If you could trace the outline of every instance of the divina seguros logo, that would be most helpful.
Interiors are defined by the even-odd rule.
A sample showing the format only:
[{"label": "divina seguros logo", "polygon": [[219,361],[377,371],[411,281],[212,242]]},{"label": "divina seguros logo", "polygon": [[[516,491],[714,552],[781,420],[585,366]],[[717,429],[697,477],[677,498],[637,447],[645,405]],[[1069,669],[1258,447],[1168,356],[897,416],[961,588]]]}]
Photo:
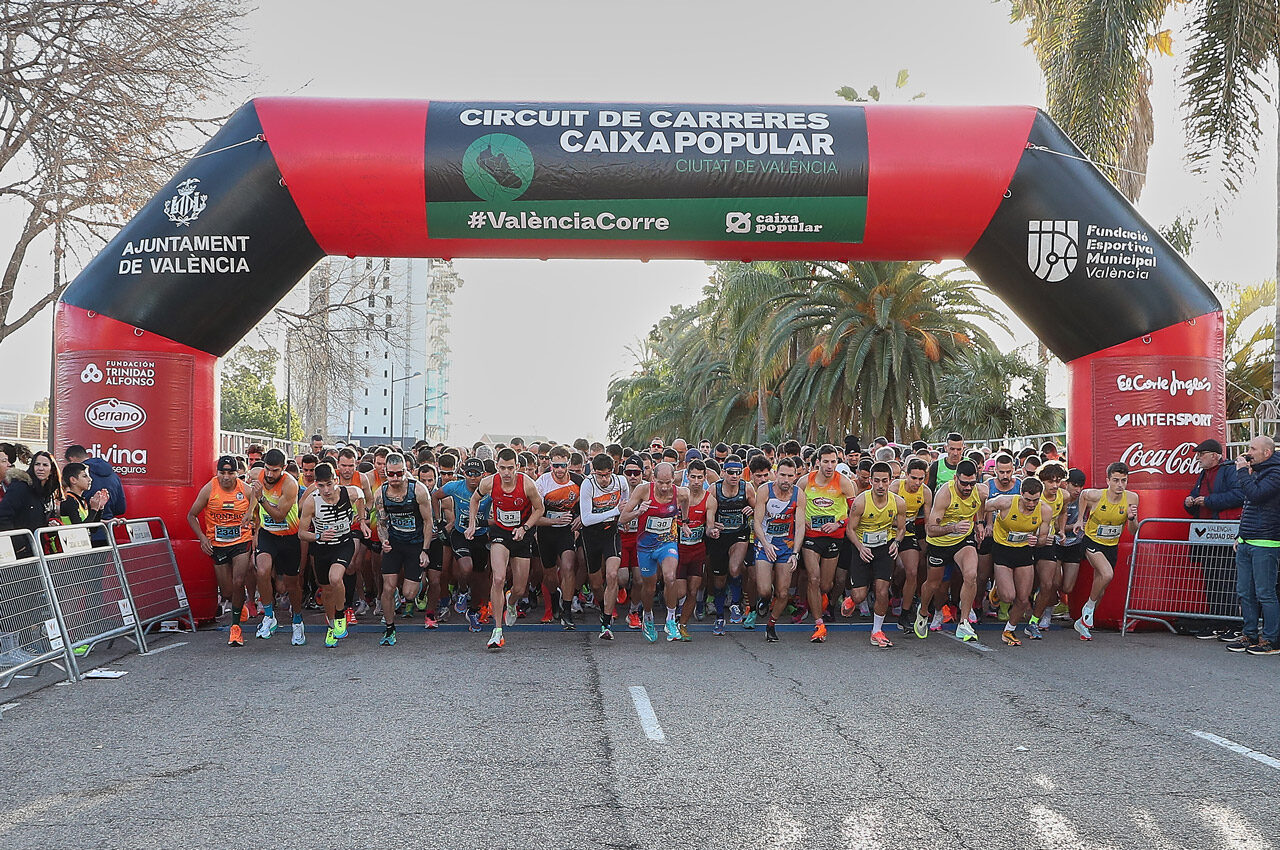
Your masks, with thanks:
[{"label": "divina seguros logo", "polygon": [[1028,220],[1028,266],[1035,275],[1046,282],[1053,283],[1062,281],[1075,270],[1079,257],[1079,222],[1071,220]]}]

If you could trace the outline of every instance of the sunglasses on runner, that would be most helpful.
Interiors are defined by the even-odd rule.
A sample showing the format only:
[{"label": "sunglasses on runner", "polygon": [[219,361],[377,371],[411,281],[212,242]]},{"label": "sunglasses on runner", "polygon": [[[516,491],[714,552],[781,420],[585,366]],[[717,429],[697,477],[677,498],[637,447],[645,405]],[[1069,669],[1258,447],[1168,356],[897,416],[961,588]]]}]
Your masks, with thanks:
[{"label": "sunglasses on runner", "polygon": [[405,474],[403,471],[399,472],[391,472],[389,471],[386,473],[389,478],[401,478],[405,476]]},{"label": "sunglasses on runner", "polygon": [[566,462],[553,462],[549,465],[554,469],[561,469],[566,468],[570,465]]},{"label": "sunglasses on runner", "polygon": [[632,469],[628,469],[624,471],[624,475],[628,477],[637,477],[642,474],[642,470]]}]

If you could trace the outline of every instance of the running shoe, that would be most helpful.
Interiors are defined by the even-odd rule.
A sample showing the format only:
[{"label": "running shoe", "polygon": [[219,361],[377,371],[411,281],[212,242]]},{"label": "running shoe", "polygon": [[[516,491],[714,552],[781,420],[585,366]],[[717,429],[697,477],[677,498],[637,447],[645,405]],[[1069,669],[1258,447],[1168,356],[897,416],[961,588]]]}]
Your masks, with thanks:
[{"label": "running shoe", "polygon": [[468,612],[470,597],[470,592],[465,592],[458,595],[454,603],[454,611],[459,614],[463,614]]},{"label": "running shoe", "polygon": [[616,604],[619,606],[625,605],[627,601],[628,597],[626,588],[619,588],[617,595],[617,600]]},{"label": "running shoe", "polygon": [[599,637],[602,640],[613,640],[613,634],[611,628],[608,626],[602,626]]},{"label": "running shoe", "polygon": [[941,612],[942,616],[942,623],[948,623],[955,622],[958,618],[958,611],[954,606],[948,605],[944,605]]},{"label": "running shoe", "polygon": [[486,645],[489,650],[502,648],[505,644],[502,627],[499,626],[494,628]]},{"label": "running shoe", "polygon": [[1091,629],[1094,627],[1094,610],[1090,609],[1084,609],[1080,618],[1083,622],[1085,626]]},{"label": "running shoe", "polygon": [[384,613],[382,607],[381,599],[377,599],[373,607],[372,613],[374,617],[384,617]]},{"label": "running shoe", "polygon": [[300,646],[305,645],[306,641],[305,634],[305,627],[303,623],[292,623],[292,633],[291,644],[295,646]]},{"label": "running shoe", "polygon": [[571,613],[580,613],[583,611],[583,607],[582,603],[578,597],[574,596],[571,602]]},{"label": "running shoe", "polygon": [[914,619],[913,630],[918,639],[926,639],[930,629],[929,622],[922,611],[919,611]]},{"label": "running shoe", "polygon": [[394,646],[396,642],[396,632],[394,627],[388,627],[385,631],[383,636],[380,641],[380,646]]},{"label": "running shoe", "polygon": [[690,642],[692,639],[689,632],[684,624],[678,624],[678,640],[686,642]]},{"label": "running shoe", "polygon": [[414,601],[414,605],[419,613],[426,611],[429,606],[428,598],[424,595],[418,595]]},{"label": "running shoe", "polygon": [[255,636],[259,639],[268,639],[278,630],[278,620],[273,616],[265,616],[262,621]]},{"label": "running shoe", "polygon": [[[490,622],[492,615],[491,603],[486,602],[480,607],[479,616],[482,623],[486,623]],[[495,626],[500,625],[495,622]]]},{"label": "running shoe", "polygon": [[901,632],[907,632],[912,631],[913,623],[913,617],[910,609],[903,609],[897,620],[897,626]]},{"label": "running shoe", "polygon": [[855,604],[850,596],[846,595],[841,603],[841,615],[847,618],[851,618],[854,612]]},{"label": "running shoe", "polygon": [[482,623],[478,611],[467,611],[468,621],[469,632],[478,633],[482,631]]},{"label": "running shoe", "polygon": [[561,617],[559,621],[563,631],[571,631],[576,630],[576,625],[570,613],[562,613]]},{"label": "running shoe", "polygon": [[807,617],[808,613],[807,608],[798,608],[791,619],[792,624],[801,624]]},{"label": "running shoe", "polygon": [[[970,624],[974,625],[978,624],[979,619],[978,615],[975,611],[971,609],[967,619]],[[1007,616],[1002,616],[1002,619],[1008,620]]]},{"label": "running shoe", "polygon": [[335,635],[334,628],[331,626],[327,628],[325,638],[324,645],[328,648],[332,648],[338,646],[338,640]]},{"label": "running shoe", "polygon": [[778,642],[779,640],[775,625],[772,623],[768,623],[766,627],[766,642]]},{"label": "running shoe", "polygon": [[944,620],[943,612],[939,611],[934,613],[929,625],[929,631],[940,631],[942,628]]},{"label": "running shoe", "polygon": [[433,630],[438,628],[438,621],[430,614],[426,614],[424,620],[424,627],[429,630]]},{"label": "running shoe", "polygon": [[742,606],[738,604],[731,604],[729,607],[729,622],[732,624],[741,624],[743,620]]},{"label": "running shoe", "polygon": [[675,641],[680,639],[679,628],[675,620],[668,618],[665,624],[665,631],[667,642]]},{"label": "running shoe", "polygon": [[651,620],[643,620],[643,630],[645,639],[650,642],[656,642],[657,638],[656,628],[654,624]]},{"label": "running shoe", "polygon": [[506,598],[506,607],[504,619],[504,625],[510,627],[516,624],[518,617],[518,613],[516,601],[512,599],[511,595],[508,591]]},{"label": "running shoe", "polygon": [[815,625],[815,629],[809,640],[814,643],[821,643],[825,642],[827,635],[827,629],[825,623],[819,623]]},{"label": "running shoe", "polygon": [[1007,645],[1014,647],[1021,646],[1022,644],[1014,631],[1004,630],[1002,633],[1002,641]]},{"label": "running shoe", "polygon": [[992,606],[998,606],[1001,602],[998,589],[993,585],[988,594],[988,598]]},{"label": "running shoe", "polygon": [[241,626],[234,624],[230,628],[229,633],[228,646],[243,646],[244,644]]},{"label": "running shoe", "polygon": [[358,600],[354,610],[355,616],[362,616],[370,613],[370,607],[365,599],[362,598]]},{"label": "running shoe", "polygon": [[757,612],[753,609],[748,612],[742,622],[743,628],[747,630],[753,630],[756,625],[758,617]]},{"label": "running shoe", "polygon": [[348,622],[342,617],[340,616],[335,619],[335,622],[332,627],[333,628],[334,636],[339,639],[342,639],[348,636]]},{"label": "running shoe", "polygon": [[1269,641],[1264,639],[1253,645],[1247,648],[1245,652],[1251,655],[1275,655],[1280,654],[1280,649],[1275,646]]},{"label": "running shoe", "polygon": [[1089,628],[1084,622],[1083,618],[1074,621],[1074,628],[1079,634],[1081,640],[1092,640],[1091,632]]},{"label": "running shoe", "polygon": [[548,599],[545,604],[543,616],[540,621],[541,624],[549,624],[554,622],[556,618],[554,614],[552,605],[549,599]]},{"label": "running shoe", "polygon": [[353,608],[347,608],[345,611],[345,622],[350,625],[358,624],[357,616]]},{"label": "running shoe", "polygon": [[873,646],[877,646],[879,648],[891,648],[893,644],[883,631],[876,631],[871,636],[870,641]]},{"label": "running shoe", "polygon": [[955,635],[957,639],[966,642],[976,642],[978,637],[972,625],[966,622],[962,622],[957,625]]},{"label": "running shoe", "polygon": [[627,620],[628,628],[632,630],[641,630],[641,620],[639,612],[633,612],[635,611],[629,613]]},{"label": "running shoe", "polygon": [[1052,617],[1059,619],[1070,619],[1070,610],[1068,605],[1064,602],[1059,602],[1052,610]]},{"label": "running shoe", "polygon": [[714,621],[713,630],[713,635],[718,636],[723,636],[726,634],[725,627],[725,620],[722,618],[718,618]]},{"label": "running shoe", "polygon": [[252,612],[248,603],[243,606],[241,613],[241,618],[242,622],[246,622],[256,615]]},{"label": "running shoe", "polygon": [[1238,653],[1245,652],[1259,642],[1258,638],[1241,634],[1239,638],[1231,642],[1227,643],[1226,648],[1229,651]]},{"label": "running shoe", "polygon": [[1043,638],[1043,634],[1039,626],[1033,621],[1027,623],[1024,628],[1024,632],[1029,639],[1036,640],[1040,640]]}]

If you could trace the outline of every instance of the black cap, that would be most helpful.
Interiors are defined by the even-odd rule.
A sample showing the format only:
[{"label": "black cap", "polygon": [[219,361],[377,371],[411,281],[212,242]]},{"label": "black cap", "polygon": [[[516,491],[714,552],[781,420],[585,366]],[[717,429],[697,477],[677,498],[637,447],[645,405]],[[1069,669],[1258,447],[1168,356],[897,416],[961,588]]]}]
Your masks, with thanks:
[{"label": "black cap", "polygon": [[1214,452],[1219,454],[1223,454],[1223,448],[1220,442],[1211,438],[1203,441],[1194,448],[1195,453],[1206,452]]},{"label": "black cap", "polygon": [[219,457],[216,463],[216,468],[219,472],[225,469],[235,473],[238,469],[238,464],[236,458],[230,455],[224,455]]},{"label": "black cap", "polygon": [[929,444],[922,440],[916,440],[911,445],[912,452],[918,452],[922,450],[926,450],[929,448]]},{"label": "black cap", "polygon": [[1076,468],[1072,468],[1068,470],[1067,477],[1068,482],[1076,486],[1083,486],[1086,481],[1086,476],[1083,470]]},{"label": "black cap", "polygon": [[478,458],[473,457],[466,460],[462,465],[462,469],[464,476],[484,475],[485,467],[483,461]]}]

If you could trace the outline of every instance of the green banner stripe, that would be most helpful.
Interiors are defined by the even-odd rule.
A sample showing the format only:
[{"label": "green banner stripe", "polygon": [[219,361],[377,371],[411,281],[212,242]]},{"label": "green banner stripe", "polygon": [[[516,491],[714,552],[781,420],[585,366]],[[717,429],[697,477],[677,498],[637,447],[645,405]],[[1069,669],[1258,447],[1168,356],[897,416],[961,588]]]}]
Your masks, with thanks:
[{"label": "green banner stripe", "polygon": [[504,203],[470,202],[428,202],[427,207],[428,231],[433,238],[561,238],[631,240],[791,242],[835,242],[858,243],[863,239],[866,216],[866,197],[755,197],[751,198],[719,198],[513,201]]}]

